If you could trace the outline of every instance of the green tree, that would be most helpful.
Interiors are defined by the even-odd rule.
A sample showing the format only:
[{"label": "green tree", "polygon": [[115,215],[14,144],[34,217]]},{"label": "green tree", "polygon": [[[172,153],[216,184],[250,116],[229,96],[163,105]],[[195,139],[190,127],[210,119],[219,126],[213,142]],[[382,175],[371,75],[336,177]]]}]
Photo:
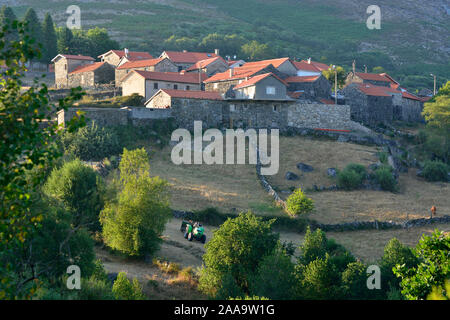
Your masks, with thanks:
[{"label": "green tree", "polygon": [[314,201],[310,198],[309,198],[302,192],[301,188],[297,188],[287,199],[286,204],[286,209],[289,214],[293,216],[296,216],[300,214],[305,214],[311,212],[314,208]]},{"label": "green tree", "polygon": [[285,300],[294,299],[296,290],[297,282],[295,274],[295,266],[290,257],[282,250],[279,247],[274,253],[263,258],[257,269],[256,274],[252,279],[251,284],[251,291],[253,295],[266,297],[270,299],[279,300]]},{"label": "green tree", "polygon": [[245,58],[246,59],[254,61],[257,60],[271,59],[274,55],[269,45],[260,43],[258,41],[254,40],[250,42],[243,45],[242,44],[241,50],[242,54]]},{"label": "green tree", "polygon": [[203,257],[204,264],[199,281],[199,288],[207,294],[213,297],[228,298],[233,293],[221,292],[219,296],[217,290],[222,286],[227,274],[245,296],[250,294],[250,282],[252,276],[264,257],[271,254],[276,247],[279,235],[272,232],[271,226],[275,220],[265,222],[260,218],[256,217],[252,212],[238,214],[240,215],[233,219],[228,219],[219,229],[214,232],[214,237],[205,245],[206,251]]},{"label": "green tree", "polygon": [[57,52],[60,54],[67,54],[76,53],[72,51],[73,32],[68,28],[66,27],[61,27],[56,29],[57,41]]},{"label": "green tree", "polygon": [[432,291],[434,286],[444,288],[445,282],[450,279],[450,236],[436,229],[431,236],[423,235],[415,249],[414,254],[419,261],[417,267],[408,268],[405,264],[397,264],[393,269],[395,275],[401,279],[400,285],[402,289],[402,293],[406,299],[410,300],[425,299]]},{"label": "green tree", "polygon": [[62,202],[65,207],[73,216],[73,223],[75,227],[81,226],[88,227],[92,230],[98,230],[98,217],[103,205],[101,197],[101,183],[98,176],[92,168],[85,165],[79,160],[75,160],[70,162],[65,163],[62,168],[53,170],[50,175],[43,189],[46,195]]},{"label": "green tree", "polygon": [[42,26],[43,34],[43,38],[42,42],[43,46],[43,61],[48,64],[58,53],[57,46],[57,40],[56,33],[53,21],[51,15],[48,13],[46,13]]},{"label": "green tree", "polygon": [[125,148],[119,167],[121,171],[120,178],[122,185],[117,198],[113,201],[108,202],[101,214],[100,221],[103,228],[103,237],[106,244],[112,248],[120,251],[131,256],[141,256],[154,253],[158,248],[161,241],[161,235],[164,230],[165,224],[170,220],[171,214],[169,203],[168,186],[167,182],[157,177],[150,177],[150,172],[142,168],[149,168],[148,158],[144,149],[127,152]]},{"label": "green tree", "polygon": [[90,52],[87,54],[93,57],[96,57],[112,49],[119,49],[120,45],[116,40],[111,39],[106,29],[97,27],[86,30],[85,32],[85,36],[91,44],[90,47]]},{"label": "green tree", "polygon": [[330,82],[332,86],[332,90],[334,91],[335,85],[335,81],[336,77],[335,72],[337,72],[337,79],[338,89],[342,89],[345,84],[345,82],[347,75],[347,74],[344,68],[340,66],[336,66],[336,70],[334,70],[331,65],[328,70],[324,70],[322,73],[325,78]]},{"label": "green tree", "polygon": [[[38,227],[44,216],[45,212],[31,213],[31,205],[36,199],[32,191],[37,189],[44,180],[44,173],[38,174],[28,181],[26,177],[26,171],[34,167],[42,167],[50,164],[61,155],[59,151],[52,142],[58,134],[57,124],[52,124],[50,111],[65,109],[81,96],[81,89],[75,89],[57,105],[51,105],[47,87],[43,84],[37,83],[24,91],[20,82],[25,72],[25,63],[37,57],[38,53],[30,36],[25,29],[24,23],[15,21],[9,25],[5,25],[0,33],[0,59],[6,67],[0,71],[0,85],[2,89],[0,93],[0,194],[0,299],[12,299],[16,297],[29,297],[29,293],[17,290],[18,284],[26,280],[23,275],[15,271],[18,266],[14,264],[14,257],[24,248],[24,244],[30,234]],[[83,122],[72,121],[68,123],[68,130],[73,130]],[[19,41],[6,42],[9,36],[16,33],[20,35]],[[40,123],[45,120],[49,120],[48,125],[43,128]]]},{"label": "green tree", "polygon": [[[35,43],[33,44],[35,49],[39,49],[42,48],[42,44],[43,34],[42,27],[38,17],[34,9],[33,8],[29,8],[26,12],[23,20],[27,25],[28,30],[32,39],[35,39]],[[41,54],[40,59],[42,59],[42,55]]]},{"label": "green tree", "polygon": [[[1,7],[0,12],[0,31],[5,26],[9,26],[13,21],[17,20],[17,18],[15,14],[11,8],[4,5],[4,6]],[[7,45],[11,41],[16,41],[19,39],[19,35],[16,28],[13,30],[9,30],[8,34],[5,34],[5,42]]]},{"label": "green tree", "polygon": [[120,272],[117,277],[117,278],[114,282],[113,286],[112,291],[114,295],[117,300],[145,300],[145,296],[142,291],[142,288],[137,279],[133,278],[132,284],[128,279],[125,272]]}]

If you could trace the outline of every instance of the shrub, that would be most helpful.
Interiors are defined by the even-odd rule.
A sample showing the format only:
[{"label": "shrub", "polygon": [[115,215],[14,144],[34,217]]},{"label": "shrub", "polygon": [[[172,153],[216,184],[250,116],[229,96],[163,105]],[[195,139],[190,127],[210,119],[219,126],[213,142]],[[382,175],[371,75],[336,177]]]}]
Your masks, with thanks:
[{"label": "shrub", "polygon": [[144,102],[144,97],[139,95],[138,93],[134,93],[128,96],[118,96],[112,99],[114,103],[120,104],[120,106],[143,106]]},{"label": "shrub", "polygon": [[73,155],[85,161],[92,160],[98,161],[108,156],[121,153],[121,149],[118,136],[114,130],[106,127],[100,127],[94,122],[89,126],[84,127],[73,133],[66,131],[62,136],[61,141],[65,152]]},{"label": "shrub", "polygon": [[448,168],[446,164],[442,162],[438,161],[427,161],[424,166],[423,173],[423,175],[427,181],[444,181],[446,182],[448,178]]},{"label": "shrub", "polygon": [[[249,292],[249,281],[254,272],[263,258],[275,250],[279,235],[272,232],[271,227],[274,220],[265,222],[250,212],[246,213],[242,213],[237,217],[233,219],[228,219],[219,229],[215,231],[213,238],[205,245],[206,252],[203,256],[204,266],[201,272],[199,283],[199,287],[203,292],[212,296],[224,298],[242,296],[242,293]],[[218,293],[218,288],[222,289]]]},{"label": "shrub", "polygon": [[287,199],[286,204],[286,209],[290,215],[296,216],[296,215],[309,213],[310,212],[314,209],[314,204],[313,200],[309,198],[302,192],[301,188],[299,188],[293,192]]},{"label": "shrub", "polygon": [[380,185],[383,190],[394,192],[397,190],[397,182],[394,177],[392,173],[392,168],[387,166],[381,166],[374,172],[375,179]]},{"label": "shrub", "polygon": [[113,284],[112,291],[114,295],[117,300],[145,300],[145,296],[142,291],[142,287],[141,286],[136,278],[133,279],[132,284],[128,279],[125,272],[120,272],[117,277]]},{"label": "shrub", "polygon": [[43,189],[44,193],[48,196],[61,202],[68,211],[72,214],[74,226],[83,225],[90,225],[90,229],[94,230],[98,229],[98,216],[103,204],[100,195],[101,186],[99,178],[93,169],[85,165],[79,160],[76,160],[66,163],[59,169],[54,169],[51,173]]},{"label": "shrub", "polygon": [[346,190],[353,190],[358,188],[362,184],[365,179],[367,175],[367,171],[366,171],[365,167],[359,164],[350,164],[343,170],[338,173],[338,179],[337,183],[339,188]]}]

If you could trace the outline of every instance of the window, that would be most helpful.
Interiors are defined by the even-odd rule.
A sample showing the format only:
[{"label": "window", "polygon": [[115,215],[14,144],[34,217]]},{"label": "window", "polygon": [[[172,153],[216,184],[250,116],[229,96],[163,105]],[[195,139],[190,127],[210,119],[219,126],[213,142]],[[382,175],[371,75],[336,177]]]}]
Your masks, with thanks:
[{"label": "window", "polygon": [[190,90],[190,86],[188,84],[186,87],[187,92],[188,91]]},{"label": "window", "polygon": [[178,89],[178,85],[175,84],[174,87],[175,91],[176,90]]},{"label": "window", "polygon": [[158,89],[159,85],[158,87],[158,83],[154,83],[154,89]]},{"label": "window", "polygon": [[65,69],[66,71],[67,69],[67,64],[64,65]]},{"label": "window", "polygon": [[178,72],[181,72],[182,70],[182,66],[178,66]]},{"label": "window", "polygon": [[236,111],[236,108],[234,104],[230,104],[230,112],[232,112]]},{"label": "window", "polygon": [[167,84],[166,87],[169,88],[170,88],[170,84]]},{"label": "window", "polygon": [[214,83],[214,89],[218,89],[218,83]]},{"label": "window", "polygon": [[278,106],[274,105],[273,106],[273,111],[276,112],[280,111]]},{"label": "window", "polygon": [[275,95],[276,89],[275,91],[275,87],[269,86],[267,87],[266,88],[266,94],[269,95]]}]

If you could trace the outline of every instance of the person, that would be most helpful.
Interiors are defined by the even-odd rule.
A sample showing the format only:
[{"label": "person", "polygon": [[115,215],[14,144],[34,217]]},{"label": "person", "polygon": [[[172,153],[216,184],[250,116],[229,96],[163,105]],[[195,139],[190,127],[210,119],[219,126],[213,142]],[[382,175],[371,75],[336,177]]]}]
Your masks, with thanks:
[{"label": "person", "polygon": [[436,215],[436,206],[433,205],[430,210],[431,212],[431,218],[435,217]]}]

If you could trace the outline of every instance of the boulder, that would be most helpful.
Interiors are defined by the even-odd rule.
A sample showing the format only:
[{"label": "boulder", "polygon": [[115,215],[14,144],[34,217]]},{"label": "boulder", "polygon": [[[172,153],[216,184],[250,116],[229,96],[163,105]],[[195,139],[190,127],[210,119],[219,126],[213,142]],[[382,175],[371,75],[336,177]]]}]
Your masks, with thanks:
[{"label": "boulder", "polygon": [[292,172],[287,172],[285,176],[285,179],[291,181],[299,180],[299,176]]},{"label": "boulder", "polygon": [[297,166],[297,167],[300,171],[307,172],[312,172],[314,170],[312,166],[302,163],[298,163]]},{"label": "boulder", "polygon": [[327,171],[327,175],[332,177],[336,177],[337,174],[337,170],[334,168],[328,168]]}]

